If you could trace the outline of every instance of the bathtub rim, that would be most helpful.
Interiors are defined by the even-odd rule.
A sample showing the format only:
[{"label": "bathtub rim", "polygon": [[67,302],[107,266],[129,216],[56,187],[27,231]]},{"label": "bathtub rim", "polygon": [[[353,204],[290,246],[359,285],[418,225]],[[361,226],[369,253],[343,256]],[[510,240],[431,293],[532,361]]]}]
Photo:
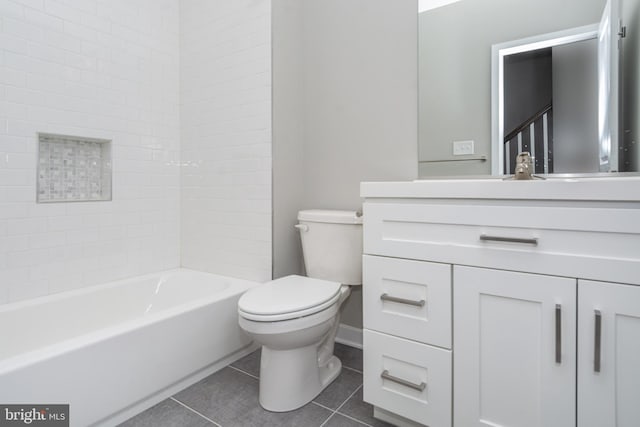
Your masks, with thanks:
[{"label": "bathtub rim", "polygon": [[137,317],[118,323],[90,331],[81,335],[69,338],[0,360],[0,376],[29,366],[35,363],[59,356],[68,352],[86,347],[126,332],[138,330],[147,326],[193,310],[197,310],[216,302],[226,300],[244,292],[250,288],[259,285],[260,283],[244,279],[240,279],[181,267],[153,273],[121,279],[103,284],[76,289],[7,304],[0,306],[0,315],[5,312],[53,301],[70,298],[103,289],[107,289],[135,281],[144,280],[172,273],[187,272],[201,273],[222,279],[229,280],[241,287],[229,286],[206,297],[180,304],[146,316]]}]

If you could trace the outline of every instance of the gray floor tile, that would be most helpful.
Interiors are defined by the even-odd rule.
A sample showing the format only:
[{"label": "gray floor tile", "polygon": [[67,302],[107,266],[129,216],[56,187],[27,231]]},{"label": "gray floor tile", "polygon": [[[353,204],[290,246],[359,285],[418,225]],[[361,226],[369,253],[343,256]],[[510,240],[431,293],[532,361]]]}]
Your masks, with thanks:
[{"label": "gray floor tile", "polygon": [[295,411],[283,413],[275,413],[266,411],[259,405],[258,396],[258,380],[231,368],[225,368],[177,394],[173,397],[225,427],[289,426],[294,427],[303,426],[307,427],[319,426],[331,415],[330,411],[313,404],[309,404]]},{"label": "gray floor tile", "polygon": [[366,427],[366,424],[361,423],[357,421],[344,416],[336,412],[324,425],[323,427]]},{"label": "gray floor tile", "polygon": [[254,376],[259,377],[260,371],[261,348],[231,364],[231,366],[235,367]]},{"label": "gray floor tile", "polygon": [[343,403],[347,400],[352,393],[357,390],[362,383],[362,374],[348,369],[342,369],[342,371],[336,380],[332,383],[313,400],[322,405],[335,410]]},{"label": "gray floor tile", "polygon": [[167,399],[121,424],[120,427],[210,427],[215,425],[205,419],[172,400]]},{"label": "gray floor tile", "polygon": [[339,412],[361,421],[374,427],[386,427],[391,425],[385,422],[378,420],[373,417],[373,406],[363,401],[363,390],[361,387],[357,393],[350,398],[345,405],[340,408]]},{"label": "gray floor tile", "polygon": [[350,368],[355,369],[362,372],[363,368],[363,361],[362,350],[342,344],[336,342],[334,349],[334,353],[341,361],[344,366]]}]

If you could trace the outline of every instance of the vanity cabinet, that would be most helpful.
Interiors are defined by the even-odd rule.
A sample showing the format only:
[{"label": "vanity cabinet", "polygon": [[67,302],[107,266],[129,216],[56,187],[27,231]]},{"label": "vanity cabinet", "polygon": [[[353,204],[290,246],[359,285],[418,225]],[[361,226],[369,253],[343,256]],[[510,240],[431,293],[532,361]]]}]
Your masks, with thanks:
[{"label": "vanity cabinet", "polygon": [[461,426],[528,426],[563,427],[575,425],[576,313],[576,279],[488,269],[454,266],[454,347],[455,351],[454,382],[455,423]]},{"label": "vanity cabinet", "polygon": [[433,427],[504,426],[640,426],[640,261],[640,179],[612,182],[605,179],[522,183],[495,181],[439,181],[408,183],[366,183],[362,185],[364,229],[363,295],[364,299],[364,399],[375,407],[386,421],[405,426],[420,424]]}]

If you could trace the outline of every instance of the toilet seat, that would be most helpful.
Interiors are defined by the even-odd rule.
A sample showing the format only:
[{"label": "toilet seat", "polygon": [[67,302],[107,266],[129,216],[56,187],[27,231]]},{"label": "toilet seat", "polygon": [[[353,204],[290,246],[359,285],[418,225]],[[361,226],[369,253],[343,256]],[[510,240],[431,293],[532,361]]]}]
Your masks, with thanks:
[{"label": "toilet seat", "polygon": [[341,283],[300,276],[292,275],[271,281],[251,289],[242,296],[238,303],[239,314],[245,319],[262,322],[271,322],[288,320],[311,315],[324,310],[333,305],[340,299]]}]

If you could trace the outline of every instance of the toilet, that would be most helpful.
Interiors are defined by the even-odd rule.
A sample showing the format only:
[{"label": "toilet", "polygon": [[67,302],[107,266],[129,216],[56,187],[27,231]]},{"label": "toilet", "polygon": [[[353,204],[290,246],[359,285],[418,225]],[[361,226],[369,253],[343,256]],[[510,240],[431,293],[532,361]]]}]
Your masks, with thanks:
[{"label": "toilet", "polygon": [[284,412],[299,408],[312,400],[340,374],[342,363],[333,353],[335,336],[339,325],[339,308],[350,294],[352,286],[360,286],[362,282],[362,219],[359,213],[352,211],[320,210],[303,210],[298,213],[298,222],[295,226],[300,233],[307,276],[290,275],[263,284],[247,291],[238,301],[239,325],[257,343],[262,345],[259,398],[261,406],[269,411]]}]

